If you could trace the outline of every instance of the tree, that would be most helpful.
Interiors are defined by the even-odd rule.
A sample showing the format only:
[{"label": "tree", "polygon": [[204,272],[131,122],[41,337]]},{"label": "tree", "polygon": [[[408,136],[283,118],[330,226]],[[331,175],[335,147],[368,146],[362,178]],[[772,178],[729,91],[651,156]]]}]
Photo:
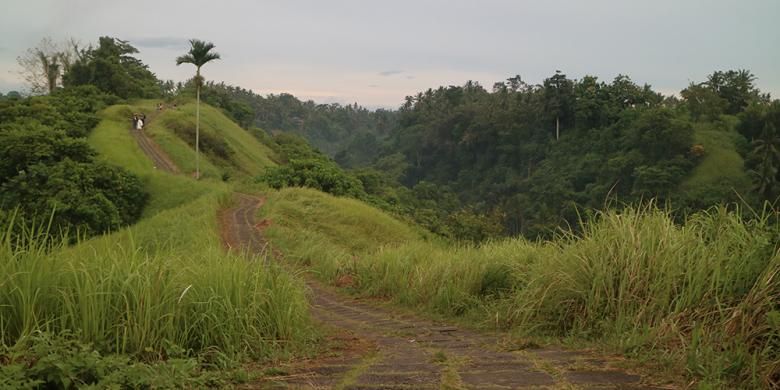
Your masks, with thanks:
[{"label": "tree", "polygon": [[716,120],[727,110],[729,103],[705,83],[696,84],[691,83],[688,88],[681,91],[681,95],[685,102],[685,106],[694,120],[706,119],[712,121]]},{"label": "tree", "polygon": [[75,41],[71,40],[65,43],[55,43],[51,38],[47,37],[42,39],[36,47],[30,48],[21,56],[17,57],[17,62],[23,69],[19,72],[28,84],[32,94],[46,94],[54,92],[55,89],[61,85],[63,74],[68,70],[77,51],[78,45]]},{"label": "tree", "polygon": [[560,138],[560,125],[562,120],[565,125],[570,125],[574,118],[574,98],[573,81],[566,78],[566,75],[557,70],[554,76],[549,78],[544,81],[544,92],[545,112],[555,118],[556,130],[556,140]]},{"label": "tree", "polygon": [[731,115],[735,115],[743,111],[751,101],[759,100],[759,93],[754,84],[756,78],[749,70],[742,70],[716,71],[708,77],[707,84],[711,89],[727,102],[726,112]]},{"label": "tree", "polygon": [[188,53],[175,59],[177,66],[186,63],[192,64],[196,66],[196,75],[194,80],[196,85],[196,140],[195,144],[196,150],[196,178],[200,178],[199,163],[199,114],[200,92],[203,83],[203,79],[200,73],[201,67],[210,61],[220,59],[220,54],[211,51],[216,46],[212,43],[194,39],[190,40],[191,47]]},{"label": "tree", "polygon": [[778,186],[778,175],[780,172],[780,137],[777,133],[775,126],[771,123],[767,122],[761,137],[752,142],[754,148],[753,151],[754,156],[758,158],[758,164],[749,172],[754,179],[757,192],[765,199],[770,201],[774,200],[776,189]]},{"label": "tree", "polygon": [[132,55],[139,51],[126,41],[110,37],[100,37],[98,46],[88,48],[79,52],[79,56],[63,76],[63,83],[65,87],[84,85],[93,85],[105,93],[112,94],[124,99],[135,98],[153,98],[161,95],[161,86],[159,81],[146,65]]}]

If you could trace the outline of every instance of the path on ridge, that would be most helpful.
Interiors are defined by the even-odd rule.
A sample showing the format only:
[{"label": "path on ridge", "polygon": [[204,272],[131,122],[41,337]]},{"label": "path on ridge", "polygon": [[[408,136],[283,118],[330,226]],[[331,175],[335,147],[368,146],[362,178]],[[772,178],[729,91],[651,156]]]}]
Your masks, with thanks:
[{"label": "path on ridge", "polygon": [[[322,357],[292,370],[286,374],[256,385],[262,388],[334,388],[357,389],[430,389],[443,388],[494,389],[523,388],[651,389],[666,388],[645,385],[648,379],[613,366],[620,358],[604,359],[586,351],[573,351],[556,348],[541,348],[510,351],[502,341],[505,335],[476,332],[406,314],[359,299],[340,294],[307,277],[312,316],[325,326],[350,335],[347,342],[362,343],[372,346],[359,351],[347,349],[336,357]],[[257,210],[263,203],[263,199],[243,194],[236,194],[235,206],[220,213],[224,242],[230,247],[262,254],[267,246],[254,219]]]},{"label": "path on ridge", "polygon": [[[165,152],[146,134],[144,130],[138,130],[134,128],[130,128],[130,133],[137,142],[142,151],[152,160],[154,167],[163,171],[173,174],[179,174],[180,170]],[[151,121],[152,116],[150,116],[147,121]]]}]

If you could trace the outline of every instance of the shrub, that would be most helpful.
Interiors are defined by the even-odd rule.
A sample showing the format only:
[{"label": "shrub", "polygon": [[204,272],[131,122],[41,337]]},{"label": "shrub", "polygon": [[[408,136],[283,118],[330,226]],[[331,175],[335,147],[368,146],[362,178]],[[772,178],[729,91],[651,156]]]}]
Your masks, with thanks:
[{"label": "shrub", "polygon": [[344,172],[334,162],[312,159],[303,160],[290,160],[287,165],[268,169],[258,180],[266,183],[276,189],[287,187],[305,187],[317,189],[338,196],[349,196],[361,199],[365,194],[360,180]]}]

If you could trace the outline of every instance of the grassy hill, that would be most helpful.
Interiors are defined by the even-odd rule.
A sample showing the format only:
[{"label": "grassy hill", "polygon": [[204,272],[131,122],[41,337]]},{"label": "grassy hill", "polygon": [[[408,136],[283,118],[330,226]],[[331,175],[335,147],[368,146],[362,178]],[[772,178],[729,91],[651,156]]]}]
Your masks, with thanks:
[{"label": "grassy hill", "polygon": [[[222,136],[233,152],[232,160],[212,162],[209,155],[202,160],[210,174],[201,180],[156,170],[129,133],[130,114],[153,107],[153,102],[143,101],[136,104],[111,106],[99,113],[101,120],[87,140],[99,153],[99,158],[126,168],[141,177],[151,198],[140,221],[131,227],[73,245],[40,241],[34,231],[27,232],[27,244],[11,240],[7,229],[0,231],[0,346],[0,359],[5,359],[0,371],[0,388],[31,387],[29,380],[38,380],[58,388],[70,384],[133,388],[198,388],[223,386],[251,378],[239,369],[242,361],[268,359],[308,348],[313,337],[302,282],[277,266],[261,267],[237,253],[226,254],[220,239],[217,212],[228,205],[235,186],[220,179],[224,171],[247,179],[272,162],[264,146],[212,108],[204,109],[205,130]],[[166,150],[187,170],[186,160],[195,153],[173,135],[173,129],[162,126],[168,118],[183,123],[190,108],[186,103],[181,111],[160,114],[151,132],[158,139],[167,138]]]},{"label": "grassy hill", "polygon": [[716,204],[730,199],[735,200],[735,191],[743,196],[751,191],[753,184],[744,169],[744,160],[737,150],[739,143],[744,141],[743,137],[735,130],[735,117],[725,117],[723,122],[715,123],[697,122],[694,126],[694,142],[704,146],[704,156],[688,177],[680,184],[680,190],[693,199],[700,199],[703,205]]},{"label": "grassy hill", "polygon": [[[188,178],[195,169],[195,151],[184,139],[190,130],[194,133],[195,104],[187,101],[176,108],[168,108],[160,112],[156,111],[157,100],[143,100],[130,104],[114,105],[101,112],[101,122],[90,134],[88,141],[99,153],[101,159],[116,165],[122,166],[143,178],[151,196],[150,203],[144,211],[147,216],[157,212],[195,199],[204,194],[216,191],[225,191],[228,187],[221,181],[228,177],[246,181],[261,173],[265,167],[277,165],[274,160],[278,159],[274,151],[226,117],[219,110],[201,103],[201,141],[218,140],[228,152],[229,158],[223,159],[210,153],[202,144],[200,165],[203,180],[195,182]],[[154,169],[152,162],[139,148],[129,131],[133,113],[147,113],[150,122],[145,131],[153,140],[172,160],[184,174],[179,176],[165,174]]]},{"label": "grassy hill", "polygon": [[[276,165],[274,151],[228,118],[219,110],[206,104],[201,104],[200,121],[201,150],[208,156],[207,168],[203,170],[204,174],[219,177],[225,173],[242,176],[254,176],[261,172],[264,167]],[[195,105],[193,101],[185,100],[175,108],[167,108],[158,113],[149,109],[155,109],[147,104],[144,108],[154,114],[147,132],[171,157],[184,172],[190,172],[195,170],[192,148],[194,144],[195,120]],[[220,150],[223,146],[226,152],[223,156],[210,150]]]}]

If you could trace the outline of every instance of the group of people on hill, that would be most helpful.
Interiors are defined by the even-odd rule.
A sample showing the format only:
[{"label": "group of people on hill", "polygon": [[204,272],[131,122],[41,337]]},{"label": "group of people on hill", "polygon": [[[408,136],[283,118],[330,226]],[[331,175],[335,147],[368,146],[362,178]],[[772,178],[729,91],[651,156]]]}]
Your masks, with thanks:
[{"label": "group of people on hill", "polygon": [[[134,113],[132,119],[132,128],[136,130],[142,130],[146,123],[146,115],[142,113]],[[158,103],[156,109],[158,111],[162,111],[167,107],[162,103]],[[178,105],[174,102],[169,108],[177,109]]]},{"label": "group of people on hill", "polygon": [[146,115],[142,113],[143,114],[136,114],[138,113],[134,114],[132,119],[133,123],[133,129],[138,130],[142,130],[146,122]]},{"label": "group of people on hill", "polygon": [[[164,103],[158,103],[157,106],[157,111],[163,111],[166,107]],[[170,105],[166,108],[170,108],[177,109],[178,107],[177,103],[174,103]]]}]

